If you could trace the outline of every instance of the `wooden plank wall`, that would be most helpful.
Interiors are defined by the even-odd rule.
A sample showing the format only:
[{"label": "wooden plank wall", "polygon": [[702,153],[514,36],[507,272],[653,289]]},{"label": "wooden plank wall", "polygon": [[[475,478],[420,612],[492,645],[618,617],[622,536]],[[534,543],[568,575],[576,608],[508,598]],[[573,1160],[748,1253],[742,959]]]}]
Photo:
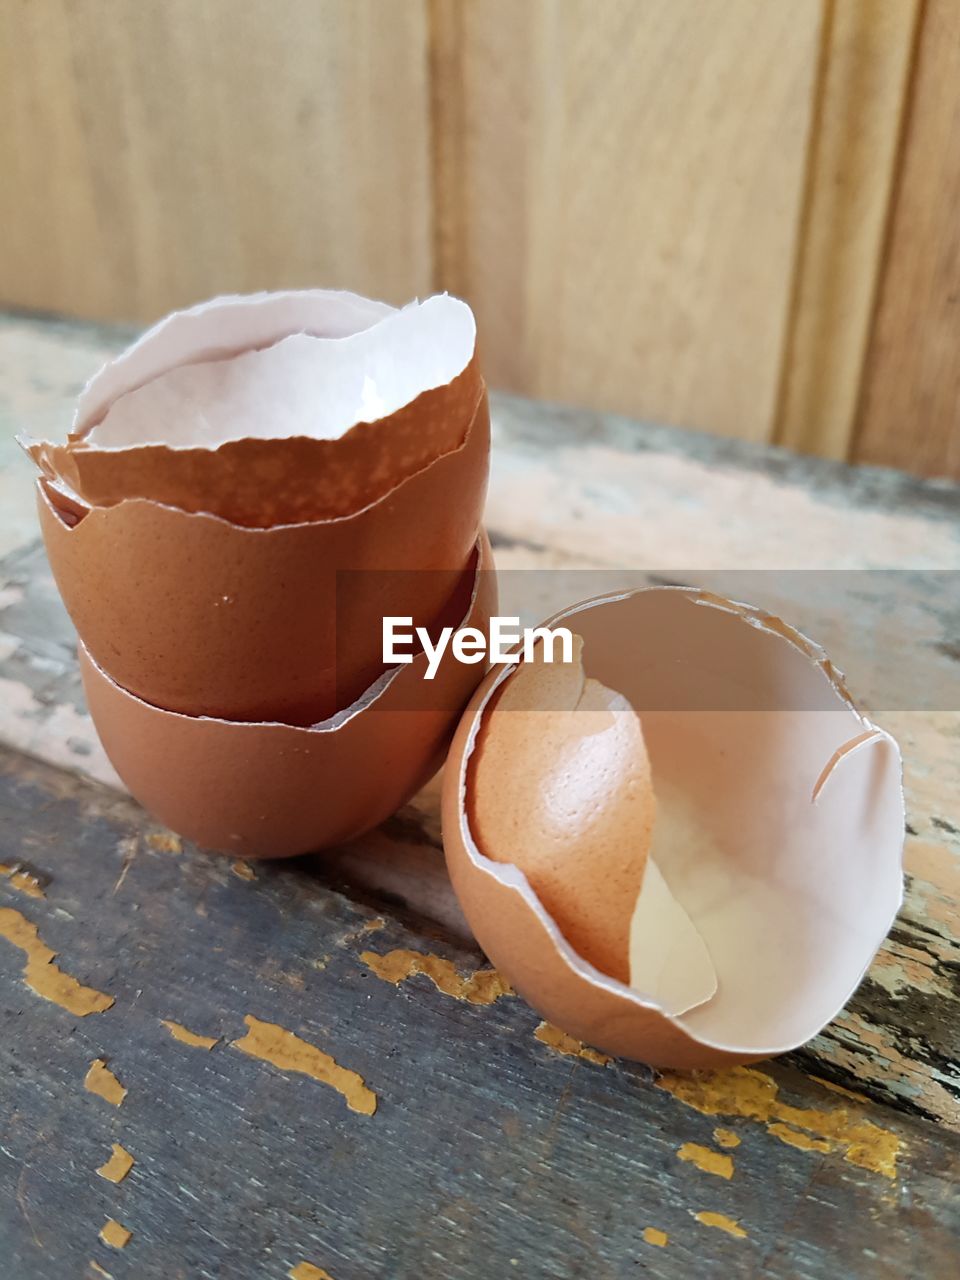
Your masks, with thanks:
[{"label": "wooden plank wall", "polygon": [[465,295],[477,309],[491,382],[534,395],[816,452],[960,475],[960,368],[956,301],[960,260],[954,212],[960,192],[960,5],[950,0],[476,0],[136,0],[7,0],[0,18],[0,304],[139,321],[214,292],[302,284],[342,284],[398,301],[440,287]]},{"label": "wooden plank wall", "polygon": [[868,365],[854,454],[858,459],[960,478],[960,4],[955,0],[928,0],[918,53],[914,87]]},{"label": "wooden plank wall", "polygon": [[431,286],[429,118],[425,10],[419,0],[385,4],[371,0],[3,0],[0,32],[0,303],[106,319],[147,320],[213,293],[324,283],[402,300]]}]

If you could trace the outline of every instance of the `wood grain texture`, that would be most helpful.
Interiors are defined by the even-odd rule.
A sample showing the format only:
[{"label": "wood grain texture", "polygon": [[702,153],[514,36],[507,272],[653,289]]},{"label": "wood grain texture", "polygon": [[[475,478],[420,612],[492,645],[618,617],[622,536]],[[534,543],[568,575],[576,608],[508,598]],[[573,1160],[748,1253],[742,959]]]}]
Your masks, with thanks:
[{"label": "wood grain texture", "polygon": [[[476,951],[396,908],[375,913],[337,890],[321,859],[258,868],[255,884],[231,875],[228,860],[153,847],[134,804],[0,749],[0,855],[8,858],[29,841],[31,856],[51,872],[46,901],[24,906],[71,971],[115,994],[114,1009],[81,1022],[22,986],[15,955],[0,944],[0,1015],[13,1033],[0,1038],[0,1099],[4,1114],[0,1183],[0,1249],[12,1277],[37,1280],[83,1275],[90,1259],[115,1276],[282,1278],[304,1258],[339,1280],[466,1280],[509,1275],[565,1280],[643,1275],[669,1280],[712,1274],[819,1279],[951,1275],[960,1236],[954,1185],[960,1173],[960,1139],[917,1120],[833,1093],[787,1062],[688,1082],[634,1064],[597,1061],[538,1033],[538,1019],[516,996],[481,1005],[443,994],[425,973],[397,984],[379,979],[361,958],[364,951],[433,953],[467,976],[485,964]],[[287,1029],[363,1079],[378,1101],[374,1116],[349,1111],[335,1088],[235,1051],[249,1015]],[[716,1177],[680,1157],[692,1145],[712,1151],[719,1123],[740,1136],[730,1179]],[[121,1108],[112,1108],[82,1090],[83,1073],[94,1057],[105,1057],[129,1089]],[[136,1160],[119,1187],[96,1176],[105,1149],[118,1140]],[[210,1051],[174,1042],[161,1024],[172,1016],[222,1040]],[[97,1241],[98,1228],[110,1216],[133,1232],[121,1258]],[[896,1180],[863,1165],[858,1140],[896,1154]],[[667,1247],[652,1244],[647,1229],[667,1234]],[[738,1235],[709,1224],[738,1223]]]},{"label": "wood grain texture", "polygon": [[[883,600],[861,581],[856,627],[835,573],[770,575],[774,569],[900,568],[906,596],[896,621],[918,672],[954,676],[953,697],[938,709],[927,686],[891,705],[888,670],[869,689],[870,707],[905,744],[908,894],[895,928],[848,1009],[800,1052],[747,1073],[681,1078],[582,1053],[510,995],[483,1003],[450,995],[493,989],[444,876],[435,786],[371,835],[331,856],[253,869],[253,880],[158,829],[119,791],[83,707],[70,627],[28,518],[0,566],[0,743],[0,803],[0,864],[28,863],[45,893],[39,900],[0,876],[0,904],[29,918],[65,973],[115,998],[112,1009],[79,1020],[23,985],[23,954],[0,938],[0,1019],[15,1032],[0,1039],[0,1255],[23,1280],[81,1274],[88,1259],[115,1275],[281,1277],[305,1259],[337,1279],[477,1280],[482,1275],[572,1278],[721,1274],[832,1280],[952,1274],[960,1243],[955,1186],[960,1173],[960,990],[960,792],[959,601],[935,584],[960,567],[960,488],[750,445],[497,395],[488,521],[506,594],[519,571],[550,566],[567,600],[596,591],[598,575],[689,576],[723,591],[731,563],[753,571],[757,591],[795,591],[783,607],[858,675],[883,620]],[[124,340],[96,327],[3,318],[0,322],[0,436],[14,423],[66,421],[86,353],[90,368]],[[376,1114],[352,1113],[336,1089],[235,1051],[248,1015],[296,1034],[376,1093]],[[83,1091],[83,1075],[101,1057],[129,1091],[118,1109]],[[119,1187],[95,1175],[114,1140],[137,1162]],[[134,1232],[121,1256],[96,1241],[107,1216]],[[681,1156],[720,1148],[734,1163],[728,1180]],[[209,1050],[173,1040],[168,1021],[218,1042]],[[0,467],[0,481],[29,486],[30,467],[18,459]],[[736,1148],[715,1136],[719,1126],[741,1138]]]},{"label": "wood grain texture", "polygon": [[855,451],[858,460],[908,468],[923,474],[960,477],[960,268],[960,145],[960,8],[951,0],[927,0],[921,33],[909,118],[875,326],[868,356]]},{"label": "wood grain texture", "polygon": [[467,0],[457,18],[459,45],[444,44],[463,98],[452,118],[461,123],[459,177],[444,190],[449,205],[436,211],[440,226],[462,236],[450,281],[459,285],[477,310],[491,382],[529,394],[757,439],[770,437],[788,305],[822,11],[820,0],[785,6],[746,0],[711,6],[692,0],[618,0],[599,6],[586,0],[536,0],[519,6],[508,0]]},{"label": "wood grain texture", "polygon": [[811,139],[805,206],[775,437],[780,444],[830,457],[847,458],[851,451],[864,362],[875,300],[921,0],[828,0],[814,130]]},{"label": "wood grain texture", "polygon": [[123,5],[99,0],[3,4],[0,27],[0,298],[5,304],[116,319],[149,319],[214,293],[318,284],[347,287],[400,302],[429,289],[431,267],[429,124],[425,5],[419,0],[388,6],[373,0],[286,0],[281,6],[262,0],[145,0]]}]

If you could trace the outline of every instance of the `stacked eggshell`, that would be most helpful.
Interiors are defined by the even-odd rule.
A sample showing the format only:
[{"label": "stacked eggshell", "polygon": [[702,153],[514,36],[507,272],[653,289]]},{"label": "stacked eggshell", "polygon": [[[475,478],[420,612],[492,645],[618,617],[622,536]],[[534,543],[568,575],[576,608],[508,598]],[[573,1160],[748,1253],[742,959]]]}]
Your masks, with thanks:
[{"label": "stacked eggshell", "polygon": [[457,730],[444,777],[443,826],[448,869],[469,923],[490,960],[541,1015],[573,1036],[612,1054],[683,1069],[741,1062],[781,1053],[806,1041],[835,1016],[856,988],[892,923],[901,901],[904,810],[898,744],[860,713],[825,652],[783,621],[754,608],[689,588],[651,588],[576,604],[550,621],[576,632],[575,661],[551,666],[540,652],[515,667],[494,669],[477,691]]},{"label": "stacked eggshell", "polygon": [[67,443],[22,440],[41,471],[37,491],[41,527],[54,576],[79,636],[81,666],[88,705],[107,753],[131,792],[166,825],[206,847],[238,856],[285,857],[351,838],[381,821],[407,800],[440,764],[455,723],[483,671],[446,656],[431,684],[424,681],[425,656],[389,669],[383,663],[382,617],[410,617],[411,627],[484,626],[495,605],[495,584],[481,521],[488,469],[489,417],[470,308],[446,294],[397,309],[347,293],[308,291],[222,298],[168,317],[97,374],[82,392]]}]

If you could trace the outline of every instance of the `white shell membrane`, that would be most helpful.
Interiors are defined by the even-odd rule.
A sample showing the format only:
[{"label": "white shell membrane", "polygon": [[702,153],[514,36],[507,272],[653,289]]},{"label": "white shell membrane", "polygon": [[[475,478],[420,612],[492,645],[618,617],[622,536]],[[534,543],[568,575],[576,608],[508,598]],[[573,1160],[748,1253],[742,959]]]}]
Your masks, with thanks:
[{"label": "white shell membrane", "polygon": [[166,318],[93,376],[79,398],[71,435],[96,448],[117,449],[155,443],[174,448],[215,447],[231,439],[306,436],[334,440],[358,422],[371,422],[394,413],[426,391],[448,384],[469,365],[477,341],[473,315],[468,305],[444,293],[399,309],[342,291],[310,290],[217,298]]}]

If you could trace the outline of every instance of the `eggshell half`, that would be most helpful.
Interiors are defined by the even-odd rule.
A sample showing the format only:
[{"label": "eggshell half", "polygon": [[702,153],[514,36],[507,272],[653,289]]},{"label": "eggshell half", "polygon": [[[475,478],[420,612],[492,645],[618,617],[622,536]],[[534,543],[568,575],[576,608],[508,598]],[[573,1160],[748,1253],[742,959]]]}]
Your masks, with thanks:
[{"label": "eggshell half", "polygon": [[[139,497],[257,527],[339,517],[361,510],[440,456],[461,446],[483,385],[474,353],[477,333],[469,306],[445,294],[398,310],[342,293],[316,292],[221,299],[167,319],[94,377],[82,394],[69,443],[20,440],[49,481],[91,507]],[[240,352],[221,349],[247,337]]]},{"label": "eggshell half", "polygon": [[671,1016],[657,1000],[600,972],[576,954],[516,866],[484,858],[472,828],[472,761],[487,708],[511,668],[494,669],[475,695],[458,729],[448,759],[443,798],[444,845],[453,885],[480,944],[503,975],[547,1020],[606,1052],[666,1067],[690,1068],[749,1061],[790,1050],[813,1036],[842,1008],[860,981],[896,915],[901,900],[904,817],[899,750],[894,740],[860,714],[823,651],[777,618],[706,593],[680,588],[653,588],[577,604],[550,621],[569,626],[583,636],[585,673],[626,696],[640,716],[653,774],[658,811],[650,855],[707,946],[718,976],[716,995],[686,1013]]},{"label": "eggshell half", "polygon": [[[92,659],[124,689],[167,710],[245,721],[278,720],[305,726],[326,718],[358,697],[382,669],[381,619],[386,613],[414,617],[418,625],[430,625],[448,600],[469,561],[483,512],[489,452],[489,412],[482,391],[463,445],[415,474],[374,504],[344,519],[250,529],[210,516],[139,499],[94,508],[80,518],[61,508],[61,497],[42,480],[38,484],[39,520],[54,576],[71,618]],[[337,573],[367,570],[346,580]]]},{"label": "eggshell half", "polygon": [[[424,655],[392,669],[353,705],[330,720],[305,729],[277,723],[245,723],[180,715],[149,705],[117,685],[80,645],[80,666],[89,709],[108,757],[136,799],[167,827],[206,848],[245,858],[281,858],[344,842],[377,825],[407,801],[438,767],[457,718],[484,670],[458,662],[448,647],[433,682],[423,680],[427,665]],[[482,535],[471,570],[472,595],[462,624],[484,628],[496,606],[496,582],[488,540]]]},{"label": "eggshell half", "polygon": [[148,444],[124,448],[92,448],[82,440],[69,445],[27,441],[27,449],[45,476],[87,506],[113,506],[126,499],[143,498],[188,512],[212,514],[239,525],[256,528],[340,518],[353,514],[383,497],[415,473],[463,444],[484,385],[474,358],[451,383],[427,391],[391,415],[373,422],[359,422],[338,438],[246,438],[230,440],[214,448]]}]

